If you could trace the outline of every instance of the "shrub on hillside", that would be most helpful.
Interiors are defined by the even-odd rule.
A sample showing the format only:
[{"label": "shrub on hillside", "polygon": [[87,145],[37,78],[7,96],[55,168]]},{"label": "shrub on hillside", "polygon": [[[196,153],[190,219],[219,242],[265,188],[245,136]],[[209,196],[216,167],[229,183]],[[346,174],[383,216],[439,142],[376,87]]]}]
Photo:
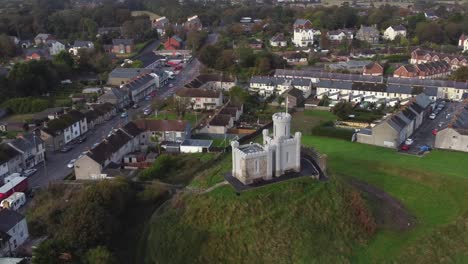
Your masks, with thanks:
[{"label": "shrub on hillside", "polygon": [[312,129],[312,135],[319,136],[335,138],[346,140],[351,140],[352,136],[354,132],[353,130],[341,128],[336,128],[333,123],[334,122],[330,121],[328,122],[324,122],[320,125]]},{"label": "shrub on hillside", "polygon": [[23,98],[14,98],[7,101],[2,104],[2,107],[5,108],[9,109],[16,114],[22,114],[39,112],[44,110],[49,107],[49,101],[45,99],[39,99],[30,97],[27,97]]}]

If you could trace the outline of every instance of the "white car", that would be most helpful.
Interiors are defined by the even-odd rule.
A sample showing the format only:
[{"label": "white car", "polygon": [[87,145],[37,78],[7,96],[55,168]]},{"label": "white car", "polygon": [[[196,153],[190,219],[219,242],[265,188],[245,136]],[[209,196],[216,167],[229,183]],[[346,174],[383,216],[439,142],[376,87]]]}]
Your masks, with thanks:
[{"label": "white car", "polygon": [[144,111],[144,115],[150,115],[152,111],[150,110],[152,109],[145,109]]},{"label": "white car", "polygon": [[413,139],[410,138],[406,139],[405,144],[405,145],[409,145],[408,146],[413,144],[414,143]]},{"label": "white car", "polygon": [[32,168],[34,169],[30,169],[24,170],[21,174],[21,176],[26,177],[28,177],[32,175],[37,172],[37,169]]},{"label": "white car", "polygon": [[76,159],[74,159],[70,160],[70,161],[67,165],[68,168],[73,168],[76,161]]},{"label": "white car", "polygon": [[434,120],[436,118],[436,114],[435,113],[431,113],[429,117],[429,119]]}]

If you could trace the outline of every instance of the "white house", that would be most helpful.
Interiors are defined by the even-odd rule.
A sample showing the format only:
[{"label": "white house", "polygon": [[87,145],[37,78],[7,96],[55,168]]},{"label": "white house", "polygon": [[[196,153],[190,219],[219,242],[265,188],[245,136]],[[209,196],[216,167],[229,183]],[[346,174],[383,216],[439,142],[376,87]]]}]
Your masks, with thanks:
[{"label": "white house", "polygon": [[86,116],[82,113],[76,110],[72,110],[58,118],[52,120],[44,124],[44,126],[41,130],[41,138],[46,145],[46,149],[54,151],[59,149],[74,139],[82,135],[88,131],[87,121]]},{"label": "white house", "polygon": [[83,41],[77,40],[73,43],[75,44],[69,49],[69,53],[74,54],[72,55],[77,56],[80,49],[90,49],[90,50],[94,49],[94,45],[93,42],[89,41]]},{"label": "white house", "polygon": [[60,53],[61,51],[65,50],[65,45],[58,41],[54,40],[50,40],[46,42],[49,48],[49,51],[50,55],[56,55]]},{"label": "white house", "polygon": [[353,40],[354,36],[354,30],[348,29],[341,29],[337,30],[334,30],[327,32],[327,36],[330,41],[335,42],[341,42],[345,40]]},{"label": "white house", "polygon": [[283,33],[276,33],[270,40],[270,46],[275,47],[286,47],[287,45],[287,40]]},{"label": "white house", "polygon": [[16,150],[22,155],[22,168],[27,169],[33,167],[38,164],[44,161],[45,155],[45,147],[43,142],[40,137],[33,133],[29,133],[31,134],[20,135],[15,139],[7,143]]},{"label": "white house", "polygon": [[294,29],[294,35],[293,33],[292,43],[297,47],[307,47],[313,45],[314,41],[318,41],[320,37],[321,33],[319,30],[297,28],[299,29]]},{"label": "white house", "polygon": [[290,89],[291,86],[296,88],[300,90],[304,93],[304,98],[308,98],[310,96],[312,88],[312,80],[308,79],[300,78],[286,78],[280,77],[258,76],[251,77],[249,91],[255,93],[257,93],[261,96],[267,97],[276,94],[281,94]]},{"label": "white house", "polygon": [[468,35],[462,34],[459,39],[458,43],[458,47],[463,49],[463,52],[468,51]]},{"label": "white house", "polygon": [[195,110],[212,110],[222,106],[223,104],[223,95],[222,91],[218,90],[214,90],[199,88],[182,88],[177,91],[176,96],[176,100],[185,100],[189,105],[186,107],[191,107]]},{"label": "white house", "polygon": [[396,25],[398,26],[389,26],[384,32],[383,38],[387,40],[393,41],[397,36],[404,37],[406,37],[407,31],[405,27],[401,25]]},{"label": "white house", "polygon": [[0,256],[5,256],[9,255],[26,241],[29,236],[28,228],[25,217],[19,213],[15,211],[8,209],[0,210]]},{"label": "white house", "polygon": [[181,143],[180,148],[180,152],[183,153],[197,153],[208,152],[213,142],[213,140],[193,139],[186,139]]}]

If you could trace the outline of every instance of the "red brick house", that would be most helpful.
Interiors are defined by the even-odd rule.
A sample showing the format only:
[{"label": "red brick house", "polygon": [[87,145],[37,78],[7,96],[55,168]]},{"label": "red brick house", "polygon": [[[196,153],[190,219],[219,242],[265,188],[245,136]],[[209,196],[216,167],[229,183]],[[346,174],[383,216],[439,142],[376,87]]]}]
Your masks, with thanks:
[{"label": "red brick house", "polygon": [[461,55],[455,55],[440,53],[424,50],[418,48],[411,53],[411,57],[410,64],[420,64],[430,62],[444,61],[449,64],[452,69],[456,69],[463,66],[468,66],[468,57]]},{"label": "red brick house", "polygon": [[134,40],[132,39],[113,39],[112,41],[112,45],[111,52],[115,54],[128,54],[133,53],[134,49]]},{"label": "red brick house", "polygon": [[181,48],[183,44],[183,40],[179,37],[175,35],[171,37],[163,44],[166,50],[176,50],[181,49]]},{"label": "red brick house", "polygon": [[443,78],[447,76],[451,73],[451,68],[449,64],[445,61],[436,61],[432,62],[410,65],[404,65],[398,68],[394,73],[394,77],[401,78],[415,78],[424,79]]},{"label": "red brick house", "polygon": [[363,75],[378,76],[382,76],[384,71],[384,69],[379,63],[375,62],[372,62],[363,67]]},{"label": "red brick house", "polygon": [[296,20],[293,25],[293,29],[310,29],[312,28],[312,24],[309,20],[305,19],[296,19]]}]

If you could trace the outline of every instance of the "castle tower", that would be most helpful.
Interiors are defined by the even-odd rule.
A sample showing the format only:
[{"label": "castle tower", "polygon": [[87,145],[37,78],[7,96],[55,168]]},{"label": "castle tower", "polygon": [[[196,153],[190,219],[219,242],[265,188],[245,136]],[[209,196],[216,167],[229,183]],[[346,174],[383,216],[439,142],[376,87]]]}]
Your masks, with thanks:
[{"label": "castle tower", "polygon": [[284,138],[288,138],[290,137],[290,133],[291,115],[288,113],[283,112],[279,112],[272,115],[273,122],[273,138],[277,141],[280,139]]}]

